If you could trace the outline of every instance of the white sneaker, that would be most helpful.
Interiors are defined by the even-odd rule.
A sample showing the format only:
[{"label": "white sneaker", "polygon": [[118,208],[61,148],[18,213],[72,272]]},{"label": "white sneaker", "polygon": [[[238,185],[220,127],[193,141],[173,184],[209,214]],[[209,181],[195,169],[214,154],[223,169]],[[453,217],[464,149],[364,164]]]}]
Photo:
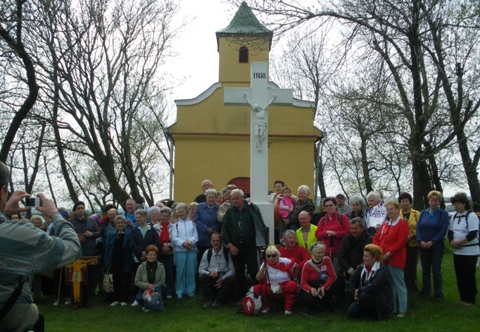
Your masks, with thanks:
[{"label": "white sneaker", "polygon": [[120,303],[117,301],[112,302],[109,306],[111,307],[114,307]]},{"label": "white sneaker", "polygon": [[286,310],[285,311],[285,315],[291,315],[292,313],[292,311]]},{"label": "white sneaker", "polygon": [[140,305],[139,304],[136,299],[131,305],[133,307]]},{"label": "white sneaker", "polygon": [[171,299],[174,297],[171,295],[167,295],[166,297],[167,299]]},{"label": "white sneaker", "polygon": [[123,306],[127,306],[127,303],[125,302],[121,302],[120,305]]},{"label": "white sneaker", "polygon": [[71,305],[72,303],[70,298],[67,298],[64,304],[67,305]]},{"label": "white sneaker", "polygon": [[59,305],[59,301],[57,300],[55,300],[53,304],[53,306],[58,306]]},{"label": "white sneaker", "polygon": [[263,314],[265,314],[269,312],[269,308],[264,308],[266,309],[262,309],[261,312]]}]

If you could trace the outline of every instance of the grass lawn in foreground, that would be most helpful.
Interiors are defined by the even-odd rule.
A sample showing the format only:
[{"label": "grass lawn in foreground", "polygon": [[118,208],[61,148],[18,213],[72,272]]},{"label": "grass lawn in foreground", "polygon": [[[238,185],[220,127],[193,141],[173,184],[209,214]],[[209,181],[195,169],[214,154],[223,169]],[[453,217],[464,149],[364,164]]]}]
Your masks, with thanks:
[{"label": "grass lawn in foreground", "polygon": [[[237,314],[238,308],[232,303],[218,309],[202,309],[202,302],[199,295],[195,298],[165,300],[166,312],[157,314],[141,312],[141,307],[108,307],[108,303],[102,302],[103,295],[92,296],[92,308],[73,309],[62,305],[53,307],[53,297],[44,297],[39,307],[46,319],[46,331],[86,331],[90,332],[99,331],[163,331],[167,332],[182,331],[297,331],[301,332],[320,331],[341,331],[345,332],[376,331],[386,332],[391,331],[478,331],[480,324],[480,305],[465,307],[459,303],[451,251],[447,248],[443,261],[442,269],[444,280],[445,301],[441,303],[436,302],[431,298],[409,297],[409,307],[407,317],[402,319],[393,316],[381,322],[362,320],[357,322],[347,318],[345,314],[321,313],[314,315],[306,315],[300,306],[296,306],[291,316],[284,316],[283,306],[279,306],[267,314],[251,317],[241,313]],[[421,282],[421,268],[418,269],[419,282]]]}]

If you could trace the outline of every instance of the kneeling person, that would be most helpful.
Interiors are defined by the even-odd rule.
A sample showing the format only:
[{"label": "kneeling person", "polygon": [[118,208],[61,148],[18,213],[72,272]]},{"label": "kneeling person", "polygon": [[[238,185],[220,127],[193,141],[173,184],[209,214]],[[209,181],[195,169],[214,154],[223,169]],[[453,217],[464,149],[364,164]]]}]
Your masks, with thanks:
[{"label": "kneeling person", "polygon": [[204,308],[213,307],[220,307],[226,300],[231,293],[233,289],[235,281],[234,275],[235,271],[231,256],[228,249],[224,247],[221,234],[213,233],[211,239],[212,248],[211,248],[204,252],[198,269],[199,275],[199,283],[204,299]]}]

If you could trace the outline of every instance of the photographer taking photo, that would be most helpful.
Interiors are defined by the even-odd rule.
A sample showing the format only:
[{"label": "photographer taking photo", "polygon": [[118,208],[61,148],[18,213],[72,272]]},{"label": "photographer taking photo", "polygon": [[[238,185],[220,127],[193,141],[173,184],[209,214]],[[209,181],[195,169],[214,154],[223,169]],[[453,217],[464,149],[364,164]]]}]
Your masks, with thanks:
[{"label": "photographer taking photo", "polygon": [[37,195],[41,201],[41,205],[35,208],[53,221],[56,237],[51,237],[41,230],[26,222],[8,220],[5,216],[27,211],[29,207],[21,208],[19,203],[32,195],[20,190],[14,192],[8,200],[8,185],[10,174],[8,167],[0,161],[0,331],[8,331],[43,330],[43,322],[39,315],[37,306],[33,303],[30,286],[33,275],[41,271],[50,270],[69,264],[82,256],[82,250],[77,236],[71,224],[63,219],[52,201],[42,194]]}]

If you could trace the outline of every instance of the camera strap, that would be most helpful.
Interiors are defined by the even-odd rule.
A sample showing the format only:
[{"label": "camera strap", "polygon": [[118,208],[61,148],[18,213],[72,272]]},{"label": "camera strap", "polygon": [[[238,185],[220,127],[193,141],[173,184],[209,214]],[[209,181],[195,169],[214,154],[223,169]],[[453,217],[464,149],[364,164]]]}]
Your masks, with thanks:
[{"label": "camera strap", "polygon": [[0,311],[0,321],[7,315],[12,308],[22,291],[23,285],[25,281],[25,279],[22,275],[19,279],[19,283],[14,290]]}]

